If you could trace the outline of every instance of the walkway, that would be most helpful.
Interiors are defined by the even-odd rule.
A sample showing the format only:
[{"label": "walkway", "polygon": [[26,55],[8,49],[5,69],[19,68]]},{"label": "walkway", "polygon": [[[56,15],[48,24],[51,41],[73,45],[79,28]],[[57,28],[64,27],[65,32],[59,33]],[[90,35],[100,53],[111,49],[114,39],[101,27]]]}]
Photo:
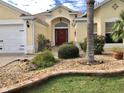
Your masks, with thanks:
[{"label": "walkway", "polygon": [[34,56],[35,55],[31,55],[17,54],[0,54],[0,67],[4,66],[9,63],[15,60],[20,59],[29,59],[29,60],[33,58]]}]

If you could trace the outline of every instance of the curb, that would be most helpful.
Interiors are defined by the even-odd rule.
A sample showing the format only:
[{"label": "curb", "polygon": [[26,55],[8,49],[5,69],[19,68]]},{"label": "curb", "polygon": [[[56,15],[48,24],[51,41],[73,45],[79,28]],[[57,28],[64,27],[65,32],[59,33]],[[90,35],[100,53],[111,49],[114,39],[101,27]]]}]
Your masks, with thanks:
[{"label": "curb", "polygon": [[49,78],[61,75],[68,74],[79,74],[90,75],[103,76],[107,75],[110,76],[124,74],[124,69],[118,69],[113,71],[98,70],[91,71],[87,70],[83,71],[85,70],[70,70],[56,71],[43,74],[42,73],[40,74],[36,77],[29,80],[25,81],[21,83],[15,84],[15,85],[3,88],[0,89],[0,93],[7,93],[12,92],[18,90],[22,88],[24,88],[28,86],[32,86],[30,85],[40,82],[42,83],[43,81],[49,79]]}]

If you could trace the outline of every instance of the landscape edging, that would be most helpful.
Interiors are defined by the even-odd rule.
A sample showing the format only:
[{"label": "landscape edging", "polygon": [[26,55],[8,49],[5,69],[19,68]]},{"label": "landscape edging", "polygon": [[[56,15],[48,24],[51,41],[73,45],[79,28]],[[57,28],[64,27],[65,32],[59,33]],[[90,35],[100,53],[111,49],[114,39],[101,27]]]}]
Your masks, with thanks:
[{"label": "landscape edging", "polygon": [[37,77],[33,78],[29,80],[27,80],[21,83],[15,84],[15,85],[3,88],[0,89],[0,93],[7,93],[20,89],[31,85],[39,82],[42,82],[47,79],[52,77],[66,74],[77,74],[92,75],[102,76],[109,75],[116,75],[123,74],[124,73],[124,69],[118,69],[110,71],[101,70],[97,70],[91,71],[87,70],[83,71],[85,70],[68,70],[56,71],[43,74],[41,74]]}]

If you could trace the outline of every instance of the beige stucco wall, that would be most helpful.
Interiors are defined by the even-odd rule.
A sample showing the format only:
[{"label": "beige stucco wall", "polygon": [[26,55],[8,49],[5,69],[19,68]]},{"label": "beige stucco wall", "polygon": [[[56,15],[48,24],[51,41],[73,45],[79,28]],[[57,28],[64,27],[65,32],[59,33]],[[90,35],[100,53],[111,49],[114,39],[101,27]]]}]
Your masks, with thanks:
[{"label": "beige stucco wall", "polygon": [[1,4],[0,5],[0,19],[20,19],[19,15],[20,17],[20,13],[5,6]]},{"label": "beige stucco wall", "polygon": [[[94,15],[94,20],[96,24],[97,22],[97,29],[98,33],[97,31],[98,35],[105,35],[105,31],[106,33],[105,28],[105,22],[111,22],[119,18],[119,15],[122,10],[124,10],[124,2],[122,2],[119,0],[111,0],[111,1],[107,3],[99,8],[95,10]],[[111,7],[115,4],[117,4],[119,7],[115,10]]]},{"label": "beige stucco wall", "polygon": [[26,36],[27,42],[26,40],[27,44],[27,53],[34,53],[34,48],[33,50],[34,47],[33,46],[34,38],[33,34],[34,26],[34,22],[30,20],[29,23],[30,27],[27,27],[26,25]]},{"label": "beige stucco wall", "polygon": [[70,14],[68,10],[62,7],[58,7],[60,8],[56,9],[53,11],[48,15],[46,15],[46,20],[45,21],[49,24],[48,29],[48,34],[49,40],[53,42],[53,45],[55,45],[55,41],[54,37],[55,37],[54,33],[55,29],[54,30],[54,25],[59,22],[59,18],[64,18],[68,20],[69,20],[68,25],[68,34],[69,32],[68,36],[69,38],[68,39],[69,43],[70,41],[74,41],[74,34],[75,30],[73,25],[72,24],[75,17],[75,15],[74,14]]},{"label": "beige stucco wall", "polygon": [[35,40],[34,44],[35,42],[35,50],[36,52],[38,48],[38,44],[37,39],[39,34],[43,34],[48,40],[49,38],[48,34],[48,30],[47,26],[44,25],[40,23],[35,21],[34,24],[34,28],[35,32],[34,33],[35,37],[34,35]]},{"label": "beige stucco wall", "polygon": [[87,36],[87,21],[85,20],[81,20],[83,21],[77,21],[75,26],[76,32],[77,43],[78,42],[83,42],[84,40]]}]

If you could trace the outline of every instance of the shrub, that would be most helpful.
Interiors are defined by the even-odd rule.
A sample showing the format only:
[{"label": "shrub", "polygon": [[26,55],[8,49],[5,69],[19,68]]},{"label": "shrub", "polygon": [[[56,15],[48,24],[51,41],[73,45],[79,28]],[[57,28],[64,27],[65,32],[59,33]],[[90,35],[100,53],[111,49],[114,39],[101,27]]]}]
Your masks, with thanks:
[{"label": "shrub", "polygon": [[[104,36],[95,36],[94,39],[94,53],[97,54],[103,54],[101,53],[105,50],[103,48],[105,43],[104,38]],[[85,39],[83,43],[80,43],[81,48],[85,53],[87,49],[87,39]]]},{"label": "shrub", "polygon": [[60,46],[58,52],[58,57],[61,58],[66,59],[70,58],[74,58],[79,57],[79,49],[75,46],[71,44],[64,44]]},{"label": "shrub", "polygon": [[70,42],[63,43],[66,44],[70,44],[74,45],[75,44],[74,41],[70,41]]},{"label": "shrub", "polygon": [[81,49],[85,52],[86,52],[87,46],[87,39],[85,39],[84,42],[80,42],[79,44]]},{"label": "shrub", "polygon": [[56,61],[53,55],[50,51],[46,50],[46,51],[38,53],[34,58],[33,57],[32,63],[38,67],[43,68],[49,67],[55,64],[56,62]]},{"label": "shrub", "polygon": [[46,39],[44,35],[40,34],[38,36],[38,51],[42,51],[47,48],[48,43],[50,43],[50,41]]}]

